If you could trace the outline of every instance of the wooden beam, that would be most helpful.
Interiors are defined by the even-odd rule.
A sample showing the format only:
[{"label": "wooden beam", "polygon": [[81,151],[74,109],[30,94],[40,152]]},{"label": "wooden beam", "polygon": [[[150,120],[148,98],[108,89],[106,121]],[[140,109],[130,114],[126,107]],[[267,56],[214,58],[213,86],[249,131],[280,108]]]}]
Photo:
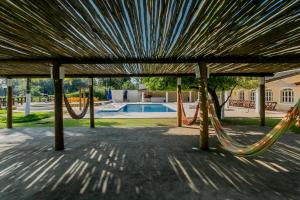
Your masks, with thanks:
[{"label": "wooden beam", "polygon": [[12,115],[13,113],[12,114],[13,98],[13,94],[12,83],[12,79],[7,79],[7,128],[12,128]]},{"label": "wooden beam", "polygon": [[90,111],[90,128],[95,128],[95,124],[94,111],[94,93],[93,82],[93,78],[90,78],[89,81],[90,81],[89,86],[89,95]]},{"label": "wooden beam", "polygon": [[55,131],[55,150],[63,150],[64,148],[64,140],[63,121],[63,80],[61,76],[60,63],[54,63],[52,69],[52,73],[54,84],[55,105],[54,109],[55,115],[54,121]]},{"label": "wooden beam", "polygon": [[[164,77],[168,76],[175,77],[195,77],[195,73],[194,72],[192,73],[170,73],[150,74],[65,74],[65,77],[70,78],[113,78],[132,77]],[[270,77],[274,75],[274,73],[262,73],[250,72],[248,73],[210,73],[210,76],[238,76],[257,77]],[[0,77],[11,78],[25,78],[29,77],[34,78],[50,78],[50,74],[21,74],[9,75],[5,75],[1,74]]]},{"label": "wooden beam", "polygon": [[208,126],[209,120],[208,116],[207,99],[207,67],[205,63],[199,63],[200,78],[199,81],[200,101],[200,141],[199,143],[200,149],[205,150],[209,149],[208,145],[209,135]]},{"label": "wooden beam", "polygon": [[177,79],[177,126],[180,127],[182,126],[182,115],[181,100],[181,79],[179,76]]},{"label": "wooden beam", "polygon": [[260,124],[261,126],[265,126],[265,78],[263,77],[261,78],[260,79],[260,86],[259,90],[260,100],[260,108],[259,112],[260,116]]},{"label": "wooden beam", "polygon": [[175,57],[153,58],[152,57],[146,58],[114,58],[92,57],[53,57],[51,58],[47,57],[25,58],[18,58],[0,59],[0,64],[7,63],[33,63],[44,64],[49,63],[58,62],[62,64],[156,64],[161,64],[184,63],[194,63],[194,64],[202,62],[205,63],[300,63],[300,55],[290,56],[255,56],[251,55],[243,56],[211,56],[185,57]]}]

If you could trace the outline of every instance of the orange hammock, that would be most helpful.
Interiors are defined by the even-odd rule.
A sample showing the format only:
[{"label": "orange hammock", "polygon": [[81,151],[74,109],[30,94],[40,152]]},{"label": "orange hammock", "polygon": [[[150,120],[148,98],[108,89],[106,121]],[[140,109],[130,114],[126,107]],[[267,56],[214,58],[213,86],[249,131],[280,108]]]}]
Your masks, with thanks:
[{"label": "orange hammock", "polygon": [[179,97],[179,102],[181,107],[182,115],[182,123],[185,125],[191,125],[196,122],[198,116],[199,110],[199,102],[196,106],[196,110],[194,115],[192,119],[188,119],[185,112],[183,103],[182,98],[182,94],[180,94]]},{"label": "orange hammock", "polygon": [[66,96],[65,94],[64,97],[64,102],[68,112],[70,116],[74,119],[82,119],[86,114],[88,110],[89,104],[89,97],[88,100],[86,102],[86,103],[81,113],[79,114],[76,113],[73,109],[69,102],[67,97]]}]

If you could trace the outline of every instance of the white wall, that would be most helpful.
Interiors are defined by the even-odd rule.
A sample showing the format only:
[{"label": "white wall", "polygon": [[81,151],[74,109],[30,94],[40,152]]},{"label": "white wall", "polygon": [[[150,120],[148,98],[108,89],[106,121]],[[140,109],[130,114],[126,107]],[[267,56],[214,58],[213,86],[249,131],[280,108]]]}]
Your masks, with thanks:
[{"label": "white wall", "polygon": [[[127,100],[130,102],[139,102],[140,100],[140,96],[138,90],[126,90],[128,91],[127,96]],[[125,90],[112,90],[112,100],[115,102],[123,102],[123,95]]]},{"label": "white wall", "polygon": [[112,100],[116,102],[123,102],[123,90],[112,90]]},{"label": "white wall", "polygon": [[127,98],[129,102],[139,102],[140,100],[138,90],[126,90],[128,91]]}]

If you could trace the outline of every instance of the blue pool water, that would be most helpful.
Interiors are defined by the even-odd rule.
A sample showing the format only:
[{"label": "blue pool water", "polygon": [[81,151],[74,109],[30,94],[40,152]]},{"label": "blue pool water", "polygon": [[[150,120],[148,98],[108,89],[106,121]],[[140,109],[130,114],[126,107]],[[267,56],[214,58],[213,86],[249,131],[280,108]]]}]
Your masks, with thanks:
[{"label": "blue pool water", "polygon": [[174,112],[176,111],[168,107],[163,105],[164,104],[127,104],[127,105],[121,108],[118,112]]}]

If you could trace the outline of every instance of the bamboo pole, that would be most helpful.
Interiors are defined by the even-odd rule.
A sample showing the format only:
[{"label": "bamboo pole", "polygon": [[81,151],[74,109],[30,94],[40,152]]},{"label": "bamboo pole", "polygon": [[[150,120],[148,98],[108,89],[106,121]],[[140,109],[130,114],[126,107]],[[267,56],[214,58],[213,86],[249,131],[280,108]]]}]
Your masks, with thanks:
[{"label": "bamboo pole", "polygon": [[12,128],[12,112],[13,98],[12,81],[12,79],[7,79],[7,128]]},{"label": "bamboo pole", "polygon": [[94,111],[94,95],[93,82],[93,78],[89,79],[90,82],[89,83],[89,96],[90,102],[89,100],[90,106],[90,128],[95,128],[95,124]]},{"label": "bamboo pole", "polygon": [[182,125],[182,112],[180,102],[181,102],[180,97],[181,99],[181,79],[179,76],[177,79],[177,123],[178,127],[181,127]]},{"label": "bamboo pole", "polygon": [[208,117],[207,98],[206,90],[207,84],[207,67],[205,63],[199,63],[198,68],[199,66],[200,76],[199,82],[200,102],[200,134],[199,143],[200,149],[205,150],[209,149],[208,148],[209,138],[208,133],[209,135],[208,126],[208,121],[209,121]]},{"label": "bamboo pole", "polygon": [[260,124],[261,126],[265,126],[265,79],[266,78],[262,77],[260,79],[260,106],[259,115],[260,113]]},{"label": "bamboo pole", "polygon": [[55,129],[55,150],[63,150],[64,148],[64,140],[63,121],[63,80],[61,76],[60,64],[58,63],[54,63],[52,68],[52,72],[54,84],[55,102],[55,109],[54,107],[55,115],[55,119],[54,123]]}]

